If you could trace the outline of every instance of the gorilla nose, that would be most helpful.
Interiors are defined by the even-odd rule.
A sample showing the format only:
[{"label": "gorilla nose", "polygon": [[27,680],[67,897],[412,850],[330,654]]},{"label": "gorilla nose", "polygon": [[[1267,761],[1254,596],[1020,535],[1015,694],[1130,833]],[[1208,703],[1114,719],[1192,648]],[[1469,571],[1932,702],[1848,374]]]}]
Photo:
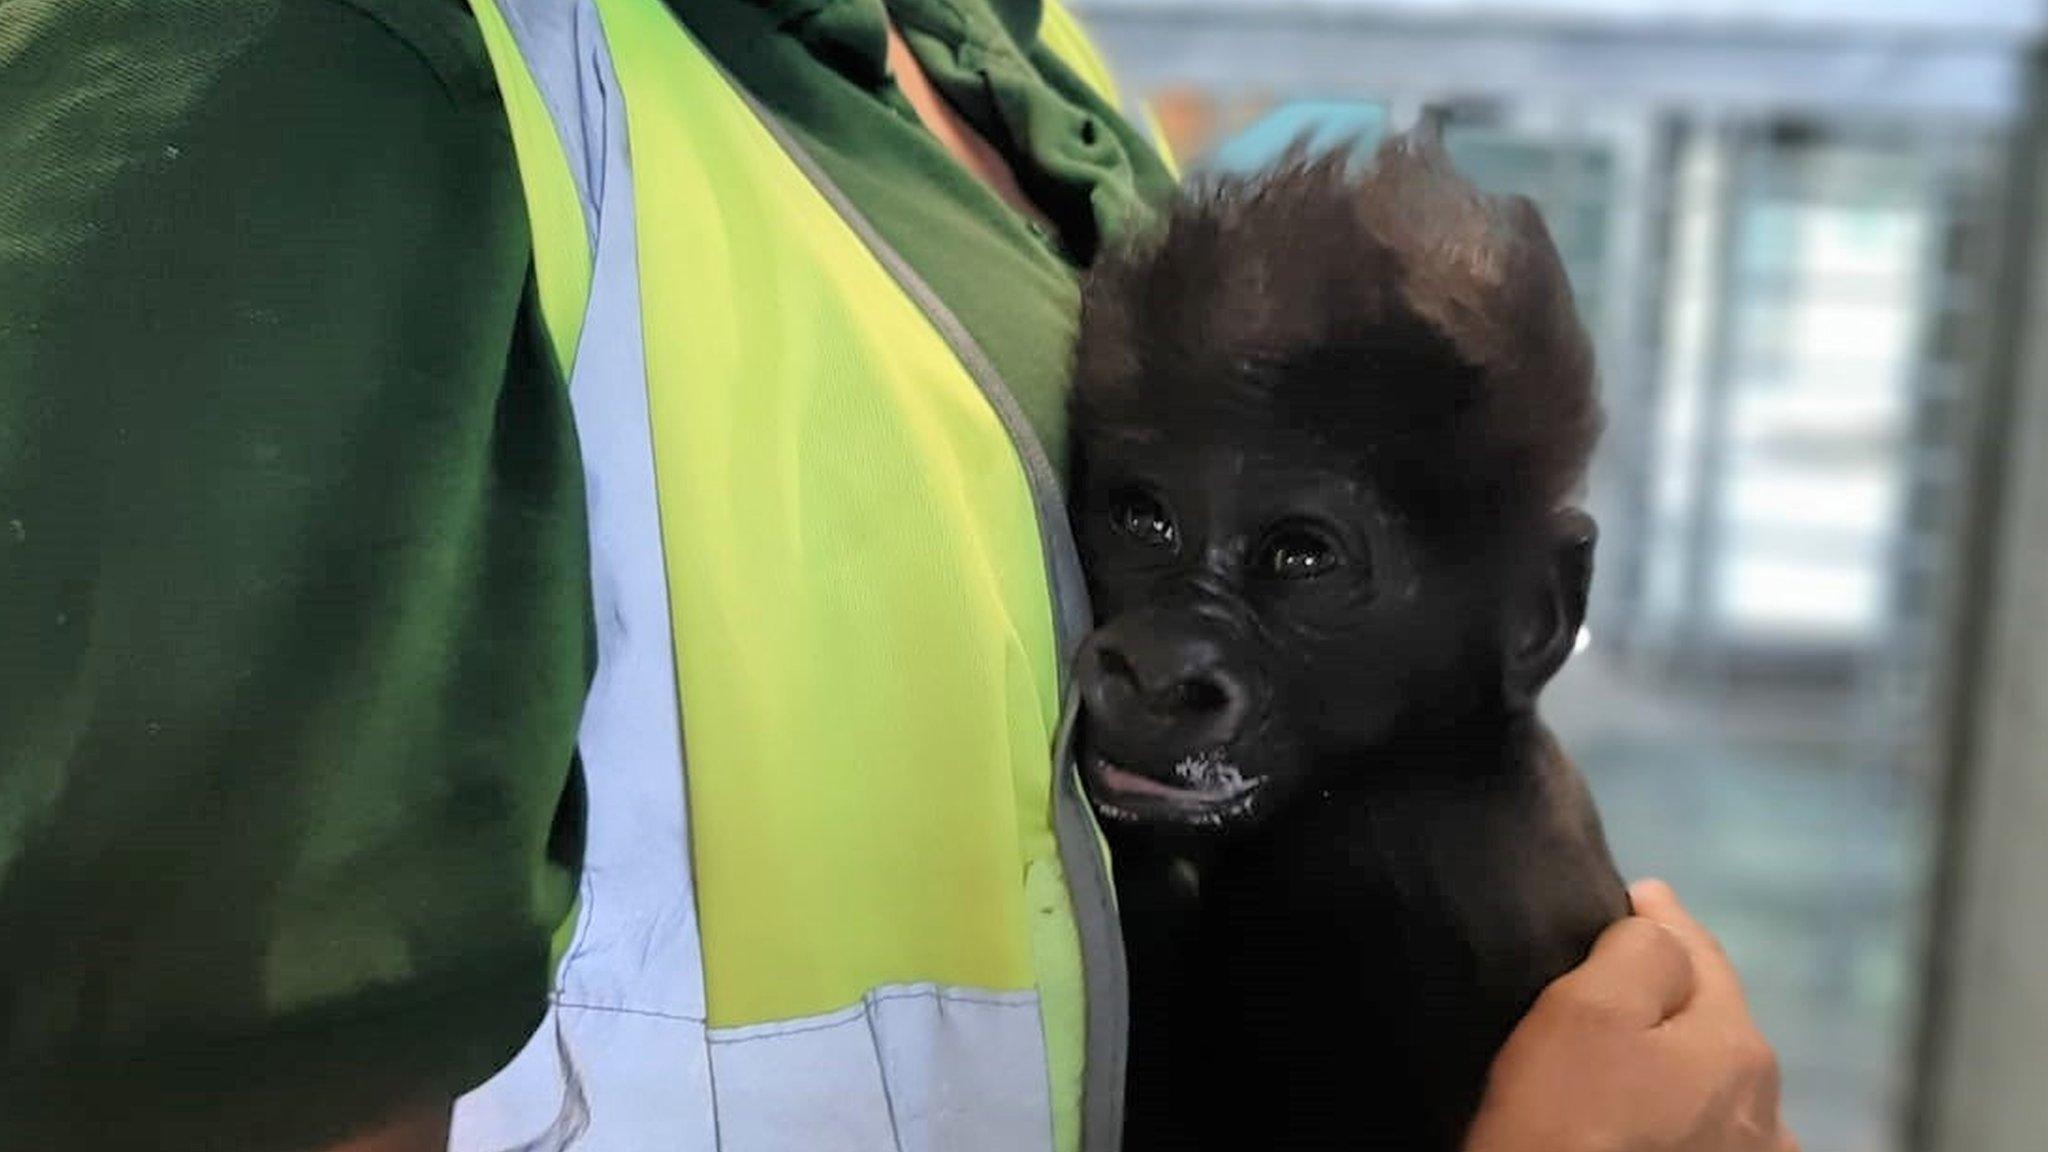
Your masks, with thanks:
[{"label": "gorilla nose", "polygon": [[1082,652],[1077,677],[1088,713],[1091,735],[1103,753],[1113,759],[1132,761],[1126,767],[1169,764],[1187,756],[1226,745],[1238,736],[1250,710],[1252,695],[1247,681],[1228,666],[1223,645],[1197,633],[1149,627],[1143,622],[1117,622],[1103,627],[1090,636]]}]

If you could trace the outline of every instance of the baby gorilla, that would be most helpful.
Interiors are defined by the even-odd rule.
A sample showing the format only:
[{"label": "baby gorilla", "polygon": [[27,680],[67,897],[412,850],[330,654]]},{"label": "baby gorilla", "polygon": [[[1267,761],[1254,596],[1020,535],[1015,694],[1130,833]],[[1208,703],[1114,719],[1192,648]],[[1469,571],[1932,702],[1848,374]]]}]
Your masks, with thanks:
[{"label": "baby gorilla", "polygon": [[1454,172],[1433,138],[1395,137],[1363,168],[1297,151],[1269,173],[1217,181],[1184,197],[1159,235],[1105,259],[1087,286],[1077,349],[1075,518],[1101,625],[1082,650],[1077,675],[1087,713],[1086,781],[1111,838],[1132,977],[1133,1024],[1127,1149],[1450,1150],[1461,1142],[1494,1054],[1543,986],[1582,960],[1599,932],[1629,909],[1586,788],[1533,714],[1538,692],[1570,655],[1585,609],[1595,528],[1567,506],[1600,428],[1591,352],[1554,245],[1530,202],[1484,196]]}]

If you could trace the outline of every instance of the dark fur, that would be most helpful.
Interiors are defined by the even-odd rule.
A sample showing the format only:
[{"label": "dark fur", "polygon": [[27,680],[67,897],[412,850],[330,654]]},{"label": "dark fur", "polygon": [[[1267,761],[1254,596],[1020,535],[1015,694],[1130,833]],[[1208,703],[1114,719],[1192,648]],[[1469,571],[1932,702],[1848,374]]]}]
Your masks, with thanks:
[{"label": "dark fur", "polygon": [[[1493,1053],[1543,985],[1576,963],[1627,903],[1583,784],[1534,717],[1535,693],[1563,661],[1583,615],[1591,523],[1566,509],[1601,425],[1590,349],[1549,234],[1527,200],[1485,197],[1456,174],[1433,141],[1397,136],[1363,169],[1296,151],[1272,172],[1217,181],[1186,194],[1160,232],[1103,259],[1086,287],[1075,369],[1075,519],[1103,621],[1077,672],[1090,707],[1091,785],[1109,815],[1135,1001],[1128,1152],[1170,1148],[1452,1150],[1461,1139]],[[1119,811],[1100,766],[1171,782],[1174,763],[1214,749],[1266,783],[1247,808],[1201,825],[1168,813]],[[1263,508],[1341,523],[1345,566],[1315,583],[1262,577]],[[1127,531],[1133,486],[1155,493],[1176,534],[1171,545],[1134,546]]]},{"label": "dark fur", "polygon": [[[1151,382],[1170,380],[1188,421],[1273,420],[1317,432],[1359,453],[1373,483],[1432,531],[1524,532],[1573,493],[1601,428],[1590,344],[1576,314],[1565,272],[1536,207],[1526,199],[1486,197],[1456,173],[1437,146],[1404,135],[1388,142],[1365,173],[1349,172],[1344,151],[1313,157],[1297,151],[1268,173],[1214,180],[1181,197],[1162,232],[1105,256],[1088,280],[1077,348],[1076,426],[1115,426]],[[1364,387],[1391,377],[1402,387]]]}]

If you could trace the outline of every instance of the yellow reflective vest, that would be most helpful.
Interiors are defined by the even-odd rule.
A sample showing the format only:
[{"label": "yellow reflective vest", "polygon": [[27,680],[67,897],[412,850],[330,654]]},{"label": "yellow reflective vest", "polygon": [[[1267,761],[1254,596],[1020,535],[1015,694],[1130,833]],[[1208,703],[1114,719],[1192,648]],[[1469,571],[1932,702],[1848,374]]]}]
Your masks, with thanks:
[{"label": "yellow reflective vest", "polygon": [[[1065,665],[1089,615],[1057,480],[1032,430],[967,332],[770,116],[733,85],[660,0],[473,0],[507,104],[534,232],[541,304],[570,388],[587,477],[599,662],[578,739],[590,805],[581,898],[544,1026],[507,1070],[458,1104],[453,1147],[752,1152],[1113,1152],[1120,1130],[1126,987],[1107,867],[1066,749]],[[1048,4],[1041,38],[1086,80],[1106,86],[1102,65],[1063,8]]]}]

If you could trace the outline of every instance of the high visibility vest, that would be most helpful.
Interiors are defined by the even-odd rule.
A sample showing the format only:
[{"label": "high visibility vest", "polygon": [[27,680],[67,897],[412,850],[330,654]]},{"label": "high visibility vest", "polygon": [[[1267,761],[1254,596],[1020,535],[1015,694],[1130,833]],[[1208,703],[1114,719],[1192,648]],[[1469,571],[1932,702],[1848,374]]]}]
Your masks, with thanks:
[{"label": "high visibility vest", "polygon": [[[659,0],[472,0],[503,92],[528,202],[542,312],[569,385],[586,475],[598,664],[578,738],[589,806],[582,888],[545,1022],[507,1069],[457,1104],[451,1146],[462,1151],[569,1148],[625,1152],[1114,1152],[1121,1124],[1126,1002],[1121,943],[1102,849],[1067,751],[1066,665],[1089,616],[1057,476],[1000,378],[961,325],[766,110],[751,102]],[[1067,13],[1048,3],[1042,40],[1088,81],[1107,80]]]}]

